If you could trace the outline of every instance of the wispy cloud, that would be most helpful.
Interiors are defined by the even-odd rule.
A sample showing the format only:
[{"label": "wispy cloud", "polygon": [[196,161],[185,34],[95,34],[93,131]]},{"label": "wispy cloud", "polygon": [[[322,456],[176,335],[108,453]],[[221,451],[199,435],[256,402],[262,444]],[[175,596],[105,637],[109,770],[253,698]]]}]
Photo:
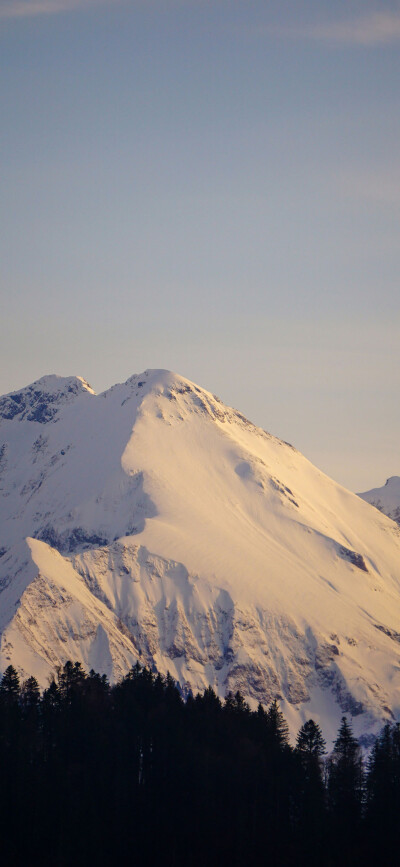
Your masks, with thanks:
[{"label": "wispy cloud", "polygon": [[349,19],[312,23],[305,25],[267,27],[268,31],[277,36],[298,39],[306,39],[334,44],[368,46],[380,45],[400,41],[400,9],[375,12]]},{"label": "wispy cloud", "polygon": [[73,11],[79,8],[86,8],[108,2],[116,2],[116,0],[0,0],[0,19],[19,19],[44,15],[50,15],[64,12]]},{"label": "wispy cloud", "polygon": [[[116,5],[128,4],[129,3],[137,5],[143,8],[156,5],[164,9],[172,7],[177,7],[186,5],[189,0],[0,0],[0,20],[11,19],[22,19],[32,17],[54,15],[60,13],[66,13],[81,9],[82,10],[97,6]],[[199,4],[207,0],[190,0],[193,5]]]}]

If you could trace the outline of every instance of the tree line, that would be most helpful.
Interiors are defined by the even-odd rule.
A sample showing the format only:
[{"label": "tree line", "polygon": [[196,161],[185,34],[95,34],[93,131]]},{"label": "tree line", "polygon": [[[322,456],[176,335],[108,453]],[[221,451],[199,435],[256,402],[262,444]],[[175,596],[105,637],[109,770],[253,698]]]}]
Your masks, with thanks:
[{"label": "tree line", "polygon": [[310,718],[299,730],[295,746],[289,744],[288,727],[277,702],[252,712],[239,691],[221,701],[211,687],[199,695],[183,698],[176,682],[137,664],[115,685],[92,670],[88,675],[79,663],[68,662],[58,669],[48,688],[41,692],[34,676],[21,684],[16,670],[9,665],[0,682],[0,862],[5,865],[152,865],[238,865],[309,865],[319,867],[397,863],[400,840],[400,724],[385,725],[365,762],[349,721],[344,716],[330,756],[319,725]]}]

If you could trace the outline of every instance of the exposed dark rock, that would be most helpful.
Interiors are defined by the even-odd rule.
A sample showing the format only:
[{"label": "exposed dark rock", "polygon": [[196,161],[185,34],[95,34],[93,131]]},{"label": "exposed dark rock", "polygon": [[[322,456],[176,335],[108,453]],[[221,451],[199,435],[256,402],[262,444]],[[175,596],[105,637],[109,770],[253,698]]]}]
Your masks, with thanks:
[{"label": "exposed dark rock", "polygon": [[46,391],[46,383],[41,388],[39,383],[34,383],[21,391],[0,397],[0,419],[10,420],[19,415],[22,419],[43,424],[56,420],[56,417],[61,406],[70,402],[73,397],[81,392],[83,384],[80,379],[72,379],[67,383],[61,379],[58,391]]},{"label": "exposed dark rock", "polygon": [[353,565],[363,571],[368,572],[366,564],[362,555],[343,546],[339,546],[338,551],[340,557],[348,561]]},{"label": "exposed dark rock", "polygon": [[57,550],[61,553],[72,553],[79,549],[83,549],[93,547],[101,547],[107,545],[109,540],[105,537],[95,533],[91,533],[80,527],[74,528],[63,533],[59,534],[50,524],[35,533],[36,538],[46,543]]},{"label": "exposed dark rock", "polygon": [[400,633],[387,627],[383,625],[378,624],[374,624],[375,628],[382,632],[392,639],[398,643],[400,643]]}]

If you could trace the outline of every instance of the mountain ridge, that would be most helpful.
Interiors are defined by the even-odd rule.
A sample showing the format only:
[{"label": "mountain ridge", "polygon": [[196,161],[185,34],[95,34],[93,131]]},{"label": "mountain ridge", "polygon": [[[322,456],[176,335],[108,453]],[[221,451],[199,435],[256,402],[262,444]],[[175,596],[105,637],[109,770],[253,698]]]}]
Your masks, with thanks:
[{"label": "mountain ridge", "polygon": [[360,497],[374,506],[398,524],[400,524],[400,476],[391,476],[386,480],[385,485],[379,488],[375,488],[359,494]]},{"label": "mountain ridge", "polygon": [[342,712],[352,713],[358,733],[368,736],[385,719],[398,718],[400,711],[399,648],[397,630],[400,614],[400,533],[392,521],[323,474],[293,447],[256,427],[243,416],[194,383],[167,370],[147,370],[97,395],[81,378],[70,393],[70,377],[63,383],[44,380],[43,394],[57,397],[56,413],[48,412],[42,401],[39,419],[36,414],[38,384],[27,387],[23,411],[0,419],[0,666],[13,661],[23,674],[36,674],[43,683],[56,665],[71,657],[118,679],[137,659],[164,673],[169,669],[184,691],[201,689],[210,683],[220,695],[238,687],[251,702],[268,702],[278,695],[293,730],[312,714],[333,731]]}]

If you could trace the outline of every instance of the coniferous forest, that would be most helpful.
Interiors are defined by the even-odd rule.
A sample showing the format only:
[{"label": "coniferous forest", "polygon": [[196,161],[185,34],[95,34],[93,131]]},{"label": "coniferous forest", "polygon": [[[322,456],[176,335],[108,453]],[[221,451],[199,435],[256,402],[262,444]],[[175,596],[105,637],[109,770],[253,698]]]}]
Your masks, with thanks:
[{"label": "coniferous forest", "polygon": [[88,676],[79,663],[67,662],[42,695],[33,676],[21,685],[16,671],[9,665],[0,683],[0,849],[2,865],[201,865],[314,865],[320,867],[364,864],[395,865],[400,857],[400,724],[385,726],[365,762],[348,721],[344,716],[332,752],[328,758],[322,731],[312,719],[300,728],[295,747],[289,744],[287,726],[277,702],[252,712],[240,693],[230,694],[222,703],[210,687],[202,694],[184,699],[172,678],[159,676],[137,665],[115,686],[93,671]]}]

